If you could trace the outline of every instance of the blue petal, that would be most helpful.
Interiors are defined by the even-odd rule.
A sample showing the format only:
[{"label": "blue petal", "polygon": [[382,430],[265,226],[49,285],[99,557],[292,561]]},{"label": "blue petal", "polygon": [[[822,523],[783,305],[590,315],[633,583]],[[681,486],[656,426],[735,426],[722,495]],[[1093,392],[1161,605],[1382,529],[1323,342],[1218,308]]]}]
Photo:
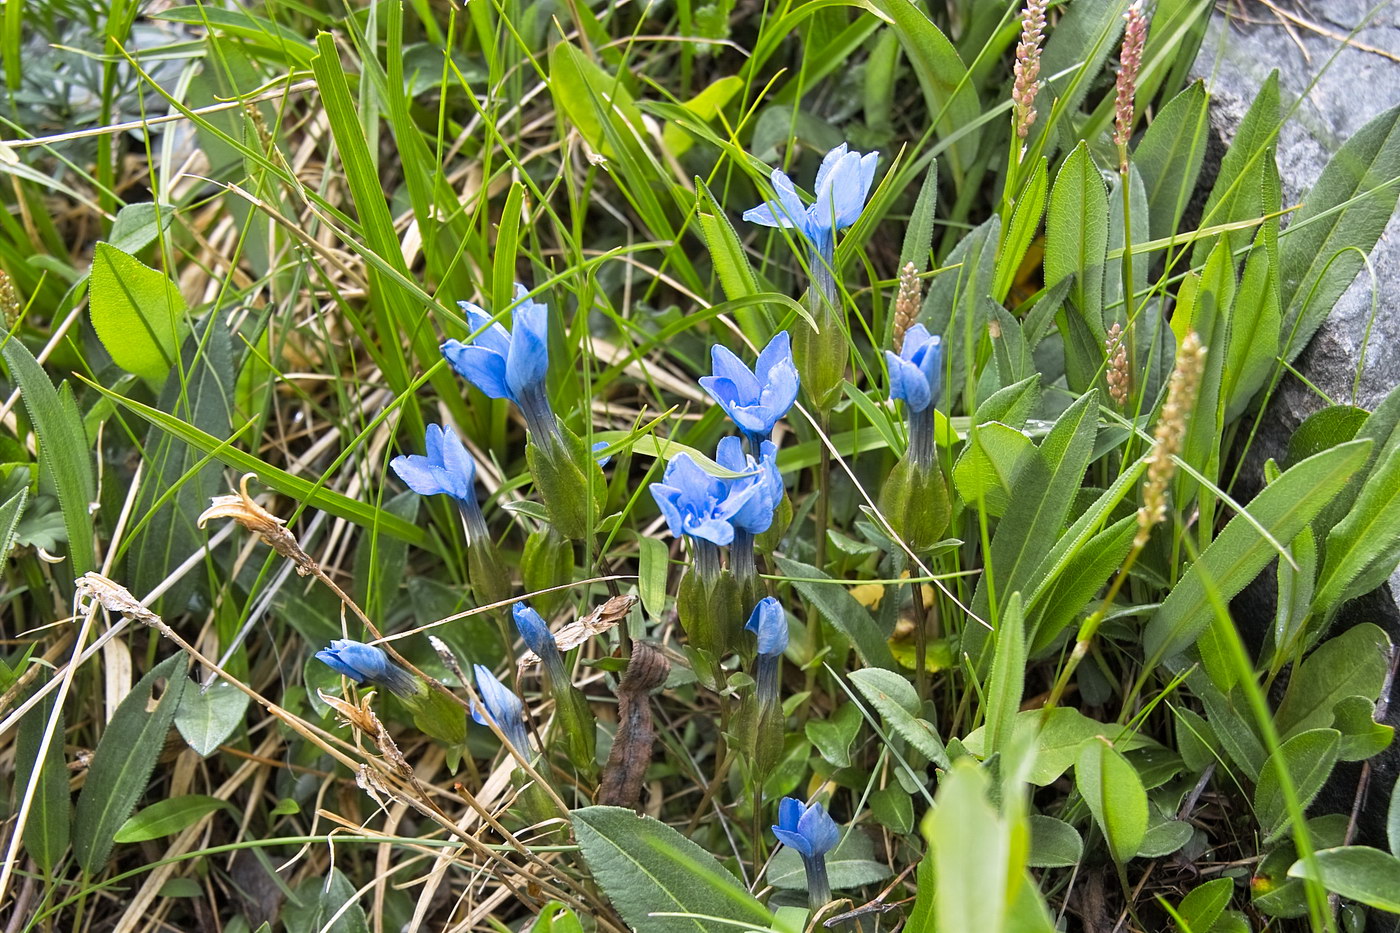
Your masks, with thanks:
[{"label": "blue petal", "polygon": [[773,657],[782,654],[786,649],[788,642],[788,629],[785,614],[779,602],[774,597],[764,597],[754,609],[745,627],[749,631],[755,634],[757,641],[757,653],[761,656]]},{"label": "blue petal", "polygon": [[510,335],[500,323],[496,321],[481,307],[470,302],[462,301],[458,305],[466,314],[471,331],[477,335],[469,342],[473,345],[481,346],[498,353],[504,357],[508,352],[511,340]]},{"label": "blue petal", "polygon": [[[454,431],[439,429],[442,436],[440,452],[442,468],[452,481],[453,493],[459,500],[474,496],[473,486],[476,468],[474,460]],[[430,431],[437,425],[430,425]]]},{"label": "blue petal", "polygon": [[831,850],[839,842],[840,832],[839,828],[820,803],[813,802],[803,813],[798,824],[798,832],[807,840],[811,850],[810,855],[819,856]]},{"label": "blue petal", "polygon": [[771,374],[775,368],[785,364],[788,368],[794,366],[789,332],[785,330],[776,334],[759,354],[754,370],[755,377],[761,382],[768,382],[771,378]]},{"label": "blue petal", "polygon": [[357,683],[363,683],[365,679],[361,673],[343,661],[334,650],[324,649],[316,652],[315,657],[336,672],[353,680]]},{"label": "blue petal", "polygon": [[734,535],[733,526],[727,521],[712,517],[688,517],[685,522],[685,532],[692,537],[699,538],[721,546],[726,546],[732,543]]},{"label": "blue petal", "polygon": [[792,226],[796,227],[810,237],[810,223],[808,211],[804,209],[802,202],[790,178],[779,169],[773,169],[771,180],[778,198],[780,214],[790,220]]},{"label": "blue petal", "polygon": [[715,378],[729,381],[734,386],[735,400],[742,404],[751,404],[758,399],[760,389],[759,378],[729,349],[716,343],[711,350],[713,374]]},{"label": "blue petal", "polygon": [[523,602],[517,602],[512,607],[512,614],[516,627],[527,646],[542,658],[552,646],[557,652],[557,644],[547,625],[538,613]]},{"label": "blue petal", "polygon": [[751,468],[750,460],[744,455],[740,438],[730,435],[721,439],[717,447],[715,459],[718,464],[728,470],[738,473],[742,473]]},{"label": "blue petal", "polygon": [[597,463],[600,468],[605,467],[612,459],[612,455],[599,456],[599,453],[604,450],[609,446],[609,442],[605,441],[597,441],[592,446],[591,451],[594,456]]},{"label": "blue petal", "polygon": [[742,406],[736,405],[728,408],[728,413],[737,426],[749,434],[765,437],[772,431],[773,427],[783,414],[760,402],[752,405]]},{"label": "blue petal", "polygon": [[403,455],[391,460],[390,467],[411,490],[421,495],[432,495],[452,492],[443,485],[443,476],[441,472],[433,468],[429,458],[418,455]]},{"label": "blue petal", "polygon": [[731,405],[738,404],[738,389],[731,380],[722,377],[712,376],[703,376],[698,381],[700,386],[713,400],[727,411]]},{"label": "blue petal", "polygon": [[745,211],[742,216],[745,221],[768,227],[791,227],[795,225],[781,213],[781,206],[775,201],[767,201],[760,205]]},{"label": "blue petal", "polygon": [[661,483],[652,483],[649,489],[663,516],[673,537],[679,538],[685,533],[684,518],[677,504],[681,491],[674,487]]},{"label": "blue petal", "polygon": [[542,385],[548,368],[548,345],[547,338],[548,312],[546,306],[532,303],[517,308],[514,314],[514,330],[506,367],[506,381],[517,398],[525,396],[530,390]]},{"label": "blue petal", "polygon": [[455,340],[449,340],[442,345],[443,355],[457,372],[491,398],[513,398],[506,380],[506,361],[503,356],[487,347],[463,344]]},{"label": "blue petal", "polygon": [[773,826],[772,831],[778,840],[806,857],[812,857],[813,853],[807,840],[800,833],[783,829],[778,826]]},{"label": "blue petal", "polygon": [[889,367],[891,387],[891,398],[903,400],[911,411],[920,412],[928,408],[932,401],[927,379],[917,366],[886,350],[886,360]]},{"label": "blue petal", "polygon": [[843,229],[853,224],[858,218],[864,207],[866,196],[866,190],[862,183],[863,170],[861,157],[856,153],[850,153],[841,160],[832,173],[830,195],[830,206],[833,229]]},{"label": "blue petal", "polygon": [[801,817],[805,809],[803,802],[797,798],[788,796],[782,799],[779,805],[779,825],[789,832],[796,832]]},{"label": "blue petal", "polygon": [[848,143],[843,143],[832,149],[825,155],[816,175],[814,186],[815,191],[820,192],[831,171],[835,166],[848,152]]}]

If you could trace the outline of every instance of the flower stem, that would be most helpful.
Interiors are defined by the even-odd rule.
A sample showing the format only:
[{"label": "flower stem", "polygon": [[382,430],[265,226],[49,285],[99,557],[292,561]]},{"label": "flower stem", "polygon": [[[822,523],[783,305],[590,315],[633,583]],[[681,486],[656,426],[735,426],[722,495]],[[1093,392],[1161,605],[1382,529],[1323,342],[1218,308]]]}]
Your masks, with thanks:
[{"label": "flower stem", "polygon": [[824,854],[814,857],[803,856],[803,860],[808,888],[810,912],[814,915],[831,900],[831,894]]}]

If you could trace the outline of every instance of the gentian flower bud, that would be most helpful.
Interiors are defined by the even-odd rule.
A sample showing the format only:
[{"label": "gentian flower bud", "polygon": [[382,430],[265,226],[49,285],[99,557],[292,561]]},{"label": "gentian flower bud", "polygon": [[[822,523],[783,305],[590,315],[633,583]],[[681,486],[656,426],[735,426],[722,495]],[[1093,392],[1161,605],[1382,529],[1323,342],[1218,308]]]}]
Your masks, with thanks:
[{"label": "gentian flower bud", "polygon": [[457,502],[467,529],[468,545],[488,538],[487,528],[474,489],[475,461],[455,433],[436,424],[429,424],[425,433],[426,455],[405,455],[394,458],[389,465],[403,482],[420,495],[447,494]]},{"label": "gentian flower bud", "polygon": [[548,364],[548,310],[546,305],[532,301],[524,285],[516,283],[512,315],[513,331],[508,331],[479,306],[465,301],[459,303],[476,335],[468,344],[451,338],[442,345],[443,355],[458,373],[476,386],[489,397],[510,399],[519,407],[536,444],[548,444],[559,439],[558,427],[548,399],[546,383]]},{"label": "gentian flower bud", "polygon": [[591,773],[595,766],[596,722],[584,696],[573,684],[557,642],[546,623],[538,613],[523,602],[516,602],[512,608],[512,613],[517,629],[526,645],[540,658],[550,692],[555,699],[558,720],[561,725],[570,758],[580,770]]},{"label": "gentian flower bud", "polygon": [[712,375],[700,378],[699,384],[724,410],[745,435],[752,450],[770,436],[774,426],[792,408],[799,390],[799,375],[793,360],[789,334],[784,330],[777,334],[761,352],[752,371],[738,357],[726,348],[717,344],[712,347]]},{"label": "gentian flower bud", "polygon": [[812,252],[811,265],[815,288],[834,306],[836,294],[833,271],[835,232],[855,223],[863,209],[873,181],[879,152],[863,154],[849,150],[844,142],[826,154],[816,176],[814,203],[805,209],[789,176],[779,168],[772,171],[771,180],[777,197],[745,212],[744,220],[765,226],[795,229],[808,241]]},{"label": "gentian flower bud", "polygon": [[778,695],[780,660],[787,647],[789,634],[786,615],[780,603],[774,597],[763,597],[755,607],[745,627],[757,637],[756,691],[760,706],[765,708],[776,702]]},{"label": "gentian flower bud", "polygon": [[402,698],[409,698],[427,690],[415,677],[390,659],[382,649],[349,639],[338,639],[331,642],[330,646],[317,652],[315,656],[338,673],[350,678],[358,684],[371,684],[385,688]]},{"label": "gentian flower bud", "polygon": [[[475,663],[474,668],[477,693],[486,711],[521,757],[529,758],[530,752],[528,736],[523,718],[524,705],[521,699],[500,681],[488,667]],[[471,716],[478,724],[487,725],[486,719],[480,709],[473,707]]]},{"label": "gentian flower bud", "polygon": [[900,353],[885,352],[890,378],[890,398],[904,400],[909,423],[910,455],[915,463],[925,467],[933,461],[933,410],[941,394],[942,362],[941,337],[930,335],[924,324],[915,324],[906,332]]},{"label": "gentian flower bud", "polygon": [[818,801],[805,806],[798,798],[784,797],[779,806],[779,822],[771,828],[775,836],[781,842],[796,850],[802,856],[808,884],[809,902],[813,913],[830,900],[830,890],[824,857],[839,841],[840,829]]}]

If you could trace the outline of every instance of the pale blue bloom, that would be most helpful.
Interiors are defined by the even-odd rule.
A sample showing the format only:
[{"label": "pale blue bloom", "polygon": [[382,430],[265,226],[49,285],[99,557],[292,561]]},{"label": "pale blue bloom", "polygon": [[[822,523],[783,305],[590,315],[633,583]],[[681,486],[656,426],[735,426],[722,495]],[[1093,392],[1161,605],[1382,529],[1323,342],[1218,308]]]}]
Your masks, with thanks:
[{"label": "pale blue bloom", "polygon": [[526,645],[542,658],[551,650],[558,654],[557,644],[547,624],[537,612],[523,602],[516,602],[512,608],[512,614],[517,629]]},{"label": "pale blue bloom", "polygon": [[830,890],[825,861],[826,853],[834,848],[840,837],[839,827],[818,801],[805,806],[798,798],[784,797],[779,806],[779,822],[771,828],[778,840],[797,851],[802,857],[808,885],[809,905],[814,912],[830,901]]},{"label": "pale blue bloom", "polygon": [[[522,757],[528,757],[530,753],[528,734],[523,720],[524,705],[521,699],[500,681],[488,667],[475,663],[474,668],[477,692],[482,704],[510,743]],[[473,707],[471,714],[474,720],[481,725],[487,725],[486,720],[479,709]]]},{"label": "pale blue bloom", "polygon": [[532,301],[524,285],[517,283],[512,311],[512,330],[508,331],[481,307],[466,301],[459,303],[476,335],[468,344],[451,338],[442,345],[442,353],[456,371],[490,397],[509,399],[519,406],[530,430],[538,438],[556,436],[557,430],[547,396],[546,377],[548,366],[548,310],[546,305]]},{"label": "pale blue bloom", "polygon": [[422,495],[446,494],[456,500],[467,527],[468,542],[472,543],[487,538],[487,529],[474,489],[476,466],[474,460],[454,432],[435,424],[427,425],[425,436],[426,455],[405,455],[394,458],[390,464],[395,473],[414,491]]},{"label": "pale blue bloom", "polygon": [[338,639],[331,642],[330,646],[317,652],[315,657],[337,672],[353,680],[358,684],[371,684],[383,687],[404,698],[418,694],[420,685],[415,677],[390,659],[382,649],[349,639]]},{"label": "pale blue bloom", "polygon": [[775,336],[759,355],[752,371],[735,354],[719,344],[712,346],[712,375],[700,378],[699,383],[755,445],[770,436],[774,426],[793,406],[799,392],[799,375],[793,360],[788,331],[782,331]]},{"label": "pale blue bloom", "polygon": [[921,322],[909,328],[905,334],[901,352],[897,355],[890,351],[885,351],[890,376],[891,398],[903,400],[910,412],[921,412],[936,404],[941,394],[942,360],[941,336],[931,336]]},{"label": "pale blue bloom", "polygon": [[745,212],[743,219],[765,226],[796,229],[829,261],[835,232],[855,223],[863,209],[873,182],[879,152],[863,153],[851,151],[844,142],[826,154],[816,176],[814,203],[805,209],[790,177],[780,169],[773,169],[771,181],[777,197]]},{"label": "pale blue bloom", "polygon": [[681,453],[668,462],[662,482],[651,484],[650,491],[667,522],[673,536],[685,535],[715,545],[728,545],[734,540],[735,529],[732,520],[758,491],[758,485],[749,481],[736,490],[734,481],[713,476],[703,471],[688,454]]},{"label": "pale blue bloom", "polygon": [[748,475],[731,481],[731,495],[749,487],[754,487],[746,501],[730,518],[730,524],[738,531],[745,531],[752,535],[762,534],[771,527],[774,513],[784,494],[784,484],[776,463],[777,447],[770,441],[762,441],[759,447],[760,455],[757,460],[750,454],[744,453],[739,437],[728,436],[720,440],[716,453],[716,462],[727,470]]},{"label": "pale blue bloom", "polygon": [[757,637],[757,653],[760,658],[781,656],[786,650],[788,644],[789,636],[786,614],[777,599],[771,596],[762,598],[754,609],[745,627],[749,631]]}]

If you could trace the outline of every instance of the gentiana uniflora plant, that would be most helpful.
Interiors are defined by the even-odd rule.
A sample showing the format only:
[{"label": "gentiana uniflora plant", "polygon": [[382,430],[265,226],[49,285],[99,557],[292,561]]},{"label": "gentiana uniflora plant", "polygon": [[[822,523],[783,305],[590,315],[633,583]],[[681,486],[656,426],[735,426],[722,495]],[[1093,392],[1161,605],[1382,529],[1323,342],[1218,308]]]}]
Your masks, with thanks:
[{"label": "gentiana uniflora plant", "polygon": [[1303,353],[1344,293],[1376,288],[1374,334],[1389,334],[1388,261],[1369,258],[1400,198],[1400,111],[1354,89],[1371,121],[1336,149],[1315,183],[1289,176],[1302,77],[1251,61],[1258,95],[1220,109],[1212,56],[1254,29],[1288,29],[1302,47],[1379,34],[1305,9],[1192,0],[903,0],[765,5],[466,3],[192,5],[88,11],[40,0],[8,6],[0,62],[8,87],[0,220],[0,553],[0,917],[7,933],[73,930],[995,933],[1385,929],[1400,909],[1400,796],[1396,795],[1394,601],[1383,587],[1400,563],[1400,389],[1367,395],[1385,340],[1364,335],[1347,398],[1311,375],[1342,343]]}]

